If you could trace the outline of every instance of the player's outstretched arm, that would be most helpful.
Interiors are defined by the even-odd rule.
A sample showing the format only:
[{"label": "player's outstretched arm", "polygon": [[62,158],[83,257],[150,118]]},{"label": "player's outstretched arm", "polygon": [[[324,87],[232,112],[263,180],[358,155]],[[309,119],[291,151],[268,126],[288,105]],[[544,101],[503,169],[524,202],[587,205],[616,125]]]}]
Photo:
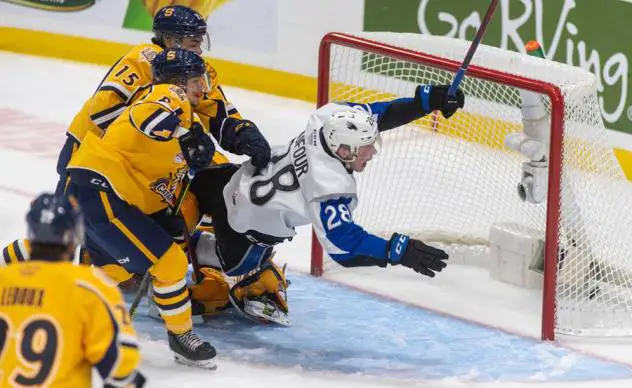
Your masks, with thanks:
[{"label": "player's outstretched arm", "polygon": [[459,88],[455,97],[448,96],[449,85],[420,85],[416,88],[414,97],[410,98],[401,98],[389,101],[384,101],[367,104],[363,104],[347,103],[348,105],[361,107],[372,114],[377,115],[378,127],[380,132],[392,129],[407,124],[424,116],[434,111],[441,111],[445,118],[449,118],[460,108],[464,107],[465,97],[463,93]]},{"label": "player's outstretched arm", "polygon": [[389,241],[369,233],[360,226],[354,223],[351,211],[351,198],[341,197],[325,201],[312,203],[310,207],[313,225],[320,242],[331,257],[344,267],[371,266],[385,267],[389,264],[406,266],[426,276],[433,277],[445,267],[448,256],[445,252],[427,245],[420,241],[401,234],[394,234]]}]

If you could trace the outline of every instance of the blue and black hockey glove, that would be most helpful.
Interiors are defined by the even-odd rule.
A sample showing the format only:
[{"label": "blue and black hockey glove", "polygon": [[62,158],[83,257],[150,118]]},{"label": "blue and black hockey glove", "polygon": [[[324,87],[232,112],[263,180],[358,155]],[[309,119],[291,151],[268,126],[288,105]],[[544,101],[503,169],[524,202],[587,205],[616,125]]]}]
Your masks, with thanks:
[{"label": "blue and black hockey glove", "polygon": [[392,265],[396,265],[400,264],[410,268],[417,272],[429,277],[434,277],[437,272],[441,272],[447,265],[448,254],[442,250],[425,244],[421,240],[412,239],[405,235],[394,233],[389,241],[387,254],[388,262]]},{"label": "blue and black hockey glove", "polygon": [[465,96],[461,89],[457,89],[456,96],[448,96],[449,85],[421,85],[417,87],[415,95],[419,99],[423,109],[426,114],[436,110],[440,110],[446,119],[452,116],[459,108],[463,108],[465,100]]}]

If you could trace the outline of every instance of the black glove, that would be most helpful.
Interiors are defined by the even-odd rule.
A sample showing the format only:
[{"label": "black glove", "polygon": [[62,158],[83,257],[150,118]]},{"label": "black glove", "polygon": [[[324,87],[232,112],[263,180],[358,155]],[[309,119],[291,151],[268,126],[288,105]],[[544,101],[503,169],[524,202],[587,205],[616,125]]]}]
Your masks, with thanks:
[{"label": "black glove", "polygon": [[228,144],[227,150],[237,154],[250,156],[252,165],[259,169],[265,168],[270,161],[271,151],[270,147],[267,141],[253,122],[249,120],[241,120],[233,118],[228,118],[224,120],[222,127],[222,134],[227,139],[232,137],[232,144]]},{"label": "black glove", "polygon": [[441,272],[447,265],[448,254],[441,250],[427,245],[420,241],[401,234],[394,233],[389,242],[387,255],[389,263],[393,265],[400,264],[426,276],[434,277],[436,272]]},{"label": "black glove", "polygon": [[449,85],[421,85],[417,87],[416,94],[420,100],[423,109],[426,114],[436,110],[440,110],[446,119],[450,117],[460,108],[464,107],[465,96],[461,89],[458,88],[455,96],[448,96]]},{"label": "black glove", "polygon": [[196,170],[202,169],[206,167],[211,163],[213,155],[215,151],[215,145],[208,135],[204,132],[202,126],[198,122],[194,122],[188,132],[178,138],[179,143],[185,159],[189,168]]}]

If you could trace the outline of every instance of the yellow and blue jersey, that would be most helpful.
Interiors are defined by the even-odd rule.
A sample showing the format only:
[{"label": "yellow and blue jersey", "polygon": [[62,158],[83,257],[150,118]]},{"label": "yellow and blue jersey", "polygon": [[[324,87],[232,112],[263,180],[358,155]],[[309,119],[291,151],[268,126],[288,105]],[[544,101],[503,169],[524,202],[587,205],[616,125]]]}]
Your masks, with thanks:
[{"label": "yellow and blue jersey", "polygon": [[135,377],[140,357],[136,335],[121,294],[116,285],[97,269],[86,266],[76,266],[68,262],[31,261],[0,268],[0,386],[33,386],[86,387],[91,386],[92,366],[96,369],[104,380],[118,386],[132,381]]},{"label": "yellow and blue jersey", "polygon": [[169,114],[175,114],[180,120],[179,128],[189,129],[195,119],[190,103],[182,89],[174,85],[162,84],[152,86],[145,97],[131,105],[112,123],[102,138],[89,133],[78,151],[68,165],[69,172],[74,182],[80,185],[88,185],[104,191],[112,191],[121,199],[129,204],[137,207],[146,214],[152,214],[174,204],[182,180],[189,170],[174,133],[159,124]]}]

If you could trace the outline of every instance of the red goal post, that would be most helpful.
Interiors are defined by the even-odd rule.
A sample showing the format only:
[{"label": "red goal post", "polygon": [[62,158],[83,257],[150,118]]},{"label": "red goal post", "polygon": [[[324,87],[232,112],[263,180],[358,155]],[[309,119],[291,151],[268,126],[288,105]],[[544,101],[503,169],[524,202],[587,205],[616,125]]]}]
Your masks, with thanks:
[{"label": "red goal post", "polygon": [[[559,86],[552,83],[526,78],[518,75],[490,69],[472,64],[469,68],[466,77],[484,80],[546,95],[550,101],[550,125],[549,186],[546,213],[545,265],[543,289],[541,337],[545,340],[553,340],[555,336],[555,322],[556,300],[555,293],[558,244],[558,227],[560,216],[560,189],[562,162],[562,146],[564,122],[564,96]],[[329,33],[323,37],[320,46],[318,72],[318,87],[317,102],[319,107],[330,101],[330,89],[332,61],[332,48],[336,46],[346,47],[415,64],[423,65],[455,73],[460,67],[460,62],[411,49],[397,46],[343,33]],[[312,233],[312,248],[311,273],[314,277],[323,275],[323,252],[316,236]]]}]

